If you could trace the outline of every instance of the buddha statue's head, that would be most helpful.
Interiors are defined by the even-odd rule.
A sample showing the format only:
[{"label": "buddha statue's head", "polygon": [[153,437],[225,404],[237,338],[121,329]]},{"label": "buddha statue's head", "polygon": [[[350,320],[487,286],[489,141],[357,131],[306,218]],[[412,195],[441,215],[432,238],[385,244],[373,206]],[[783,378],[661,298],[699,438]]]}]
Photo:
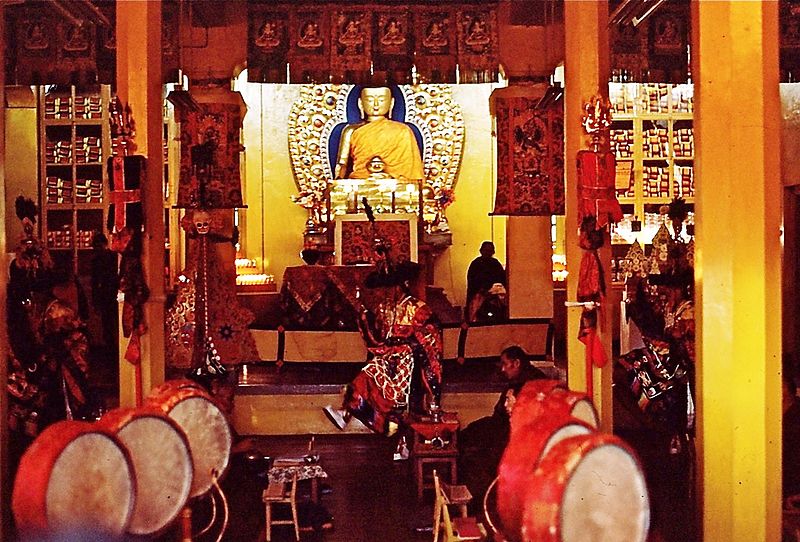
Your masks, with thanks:
[{"label": "buddha statue's head", "polygon": [[360,96],[360,105],[368,121],[377,119],[382,117],[386,117],[391,109],[393,102],[391,89],[387,87],[366,87],[362,89]]}]

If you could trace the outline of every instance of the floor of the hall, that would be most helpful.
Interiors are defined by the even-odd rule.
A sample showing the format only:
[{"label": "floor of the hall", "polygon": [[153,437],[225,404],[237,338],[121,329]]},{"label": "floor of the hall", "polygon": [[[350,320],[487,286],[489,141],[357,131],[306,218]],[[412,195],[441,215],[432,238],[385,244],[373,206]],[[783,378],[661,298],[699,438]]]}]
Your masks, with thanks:
[{"label": "floor of the hall", "polygon": [[[379,435],[316,435],[315,449],[328,476],[324,482],[320,508],[301,507],[321,523],[323,519],[312,514],[331,514],[333,528],[319,531],[303,531],[300,540],[310,542],[410,542],[432,540],[431,528],[433,492],[427,491],[422,502],[417,502],[410,461],[393,461],[394,441]],[[654,439],[651,434],[631,434],[624,436],[638,451],[645,469],[652,502],[652,526],[649,542],[673,542],[692,541],[693,508],[689,503],[686,463],[681,455],[669,455],[668,444]],[[230,523],[223,540],[248,542],[265,539],[265,515],[260,496],[266,481],[242,454],[235,454],[224,482],[230,503]],[[302,454],[308,445],[309,436],[281,436],[250,439],[237,445],[237,449],[254,449],[271,457]],[[272,540],[277,542],[295,540],[292,526],[274,526]],[[300,485],[301,501],[307,500],[310,488]],[[201,507],[197,507],[196,523],[203,523]]]}]

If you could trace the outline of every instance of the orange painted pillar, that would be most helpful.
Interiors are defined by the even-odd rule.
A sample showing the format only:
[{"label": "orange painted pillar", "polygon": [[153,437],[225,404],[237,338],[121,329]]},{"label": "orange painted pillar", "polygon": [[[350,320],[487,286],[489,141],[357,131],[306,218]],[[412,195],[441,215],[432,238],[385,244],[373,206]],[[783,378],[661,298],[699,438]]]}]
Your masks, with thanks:
[{"label": "orange painted pillar", "polygon": [[[8,429],[8,395],[4,387],[0,395],[0,540],[5,540],[11,537],[10,526],[10,503],[12,476],[9,468]],[[8,279],[8,263],[5,231],[0,236],[0,383],[7,383],[8,350],[6,310],[6,294]],[[5,175],[4,171],[5,155],[5,90],[4,71],[0,71],[0,135],[0,166],[0,216],[5,217]],[[0,3],[0,58],[5,58],[5,28],[4,5]]]},{"label": "orange painted pillar", "polygon": [[[162,150],[163,108],[161,64],[161,1],[128,0],[117,3],[116,19],[117,31],[117,92],[122,102],[130,104],[136,124],[137,153],[147,155],[146,184],[142,188],[145,228],[143,260],[146,281],[151,294],[144,311],[147,331],[142,337],[142,355],[141,370],[142,388],[144,395],[163,382],[165,370],[164,261],[164,204],[162,187],[163,165]],[[128,339],[120,339],[120,405],[131,406],[135,403],[136,376],[134,367],[123,358]]]},{"label": "orange painted pillar", "polygon": [[[565,107],[566,255],[569,274],[567,278],[567,300],[574,301],[577,297],[577,282],[582,251],[578,244],[577,175],[577,152],[586,147],[586,136],[581,125],[582,107],[591,97],[599,94],[607,98],[608,92],[609,56],[608,33],[608,2],[600,0],[586,1],[568,1],[564,2],[565,50]],[[611,350],[612,334],[612,306],[607,302],[602,308],[599,319],[600,336],[609,362],[603,369],[593,368],[593,399],[600,415],[600,427],[609,432],[613,427],[611,378],[612,374]],[[581,308],[568,308],[567,330],[568,376],[569,387],[574,390],[588,390],[586,374],[585,347],[577,338],[580,322]],[[610,237],[606,235],[605,246],[599,251],[601,262],[606,272],[606,291],[610,293],[609,273],[611,256]]]},{"label": "orange painted pillar", "polygon": [[692,52],[695,92],[696,244],[695,266],[696,292],[699,482],[703,516],[703,539],[718,542],[749,541],[777,542],[781,537],[781,266],[780,107],[778,69],[778,2],[713,1],[692,2],[693,47]]}]

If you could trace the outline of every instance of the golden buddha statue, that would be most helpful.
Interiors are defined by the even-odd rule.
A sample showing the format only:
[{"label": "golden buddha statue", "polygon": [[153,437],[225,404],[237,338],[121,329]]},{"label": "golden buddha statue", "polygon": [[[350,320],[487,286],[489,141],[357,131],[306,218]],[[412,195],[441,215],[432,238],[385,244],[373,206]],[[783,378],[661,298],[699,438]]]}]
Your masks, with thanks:
[{"label": "golden buddha statue", "polygon": [[[360,96],[360,104],[366,118],[362,123],[348,125],[342,132],[334,175],[336,179],[347,178],[362,179],[385,176],[401,180],[415,180],[424,178],[423,165],[418,145],[413,132],[406,124],[387,118],[393,104],[391,90],[387,87],[367,87],[362,90]],[[382,164],[381,169],[376,168],[378,163]]]}]

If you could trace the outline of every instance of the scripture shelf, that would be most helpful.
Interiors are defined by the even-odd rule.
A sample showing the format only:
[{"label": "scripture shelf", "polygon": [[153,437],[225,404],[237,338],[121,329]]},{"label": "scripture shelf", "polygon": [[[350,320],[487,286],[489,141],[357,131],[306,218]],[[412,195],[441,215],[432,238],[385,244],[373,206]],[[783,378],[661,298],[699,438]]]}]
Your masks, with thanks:
[{"label": "scripture shelf", "polygon": [[617,194],[625,215],[612,237],[614,243],[629,244],[636,238],[643,244],[649,243],[661,223],[657,208],[670,202],[673,197],[682,197],[692,205],[694,196],[693,86],[689,84],[676,85],[657,83],[612,83],[608,85],[613,119],[609,136],[610,147],[617,160],[616,184]]},{"label": "scripture shelf", "polygon": [[49,92],[39,87],[39,121],[41,138],[40,199],[42,210],[42,235],[58,264],[69,265],[77,275],[86,275],[89,271],[91,240],[96,231],[105,231],[108,204],[106,194],[108,183],[105,162],[110,153],[110,131],[108,113],[110,90],[109,86],[100,86],[96,92],[83,92],[71,87],[57,87]]}]

